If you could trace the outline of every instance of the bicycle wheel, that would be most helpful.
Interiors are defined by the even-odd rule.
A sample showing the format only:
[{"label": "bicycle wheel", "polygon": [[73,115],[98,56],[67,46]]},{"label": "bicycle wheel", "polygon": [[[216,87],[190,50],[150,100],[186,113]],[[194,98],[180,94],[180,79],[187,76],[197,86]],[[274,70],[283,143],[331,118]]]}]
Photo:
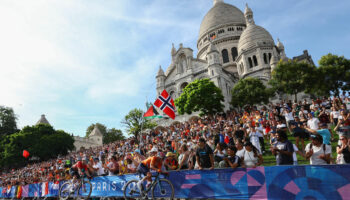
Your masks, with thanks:
[{"label": "bicycle wheel", "polygon": [[64,183],[60,188],[59,193],[59,199],[62,200],[67,200],[72,195],[70,191],[70,188],[73,187],[70,182],[68,182]]},{"label": "bicycle wheel", "polygon": [[139,180],[131,180],[127,182],[123,188],[124,192],[124,198],[127,199],[133,199],[140,198],[141,194],[138,187],[137,188],[137,184]]},{"label": "bicycle wheel", "polygon": [[172,184],[169,180],[165,179],[159,179],[159,181],[152,189],[152,197],[153,199],[160,198],[168,198],[173,199],[174,197],[174,188]]},{"label": "bicycle wheel", "polygon": [[79,187],[77,193],[77,199],[89,199],[91,195],[92,191],[92,185],[90,181],[86,180],[84,180],[82,184]]}]

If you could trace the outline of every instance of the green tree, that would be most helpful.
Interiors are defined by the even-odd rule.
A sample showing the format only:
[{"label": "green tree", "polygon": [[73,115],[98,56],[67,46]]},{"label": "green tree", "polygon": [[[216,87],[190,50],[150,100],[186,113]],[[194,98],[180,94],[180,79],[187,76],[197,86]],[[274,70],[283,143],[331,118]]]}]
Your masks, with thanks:
[{"label": "green tree", "polygon": [[23,128],[20,132],[10,135],[6,136],[0,144],[4,146],[4,150],[1,155],[0,160],[0,165],[6,167],[19,167],[25,165],[28,159],[23,158],[22,155],[23,150],[29,151],[30,155],[33,156],[38,157],[42,160],[46,160],[57,157],[59,155],[66,155],[70,151],[74,149],[74,140],[72,136],[65,132],[61,130],[55,130],[49,125],[44,124],[40,124],[35,126],[27,126]]},{"label": "green tree", "polygon": [[183,89],[183,93],[175,101],[176,108],[179,114],[183,114],[185,113],[190,114],[194,112],[200,111],[200,116],[207,115],[213,115],[219,112],[223,111],[224,106],[222,103],[224,99],[222,92],[213,82],[208,79],[199,79],[201,80],[196,80],[189,84]]},{"label": "green tree", "polygon": [[103,142],[104,144],[108,144],[119,140],[124,140],[125,138],[121,130],[113,128],[112,129],[108,129],[107,133],[103,138]]},{"label": "green tree", "polygon": [[331,54],[326,55],[321,57],[319,61],[318,76],[318,81],[313,91],[319,95],[323,95],[327,96],[332,95],[338,96],[341,90],[344,91],[350,91],[350,60],[345,58],[344,56],[339,56]]},{"label": "green tree", "polygon": [[158,125],[157,124],[143,117],[143,111],[140,109],[136,109],[136,108],[132,110],[124,117],[124,118],[121,123],[126,127],[126,130],[129,135],[134,135],[137,139],[140,133],[141,133],[141,129],[145,130],[146,129],[151,129]]},{"label": "green tree", "polygon": [[233,107],[237,107],[241,108],[246,105],[253,105],[263,103],[268,103],[269,99],[273,94],[272,90],[266,87],[261,80],[256,78],[249,77],[244,79],[239,80],[237,84],[235,84],[235,85],[231,92],[232,94],[232,98],[231,103]]},{"label": "green tree", "polygon": [[17,124],[16,122],[17,118],[12,108],[3,106],[0,106],[0,135],[9,135],[19,131],[17,128]]},{"label": "green tree", "polygon": [[272,75],[271,79],[269,83],[275,91],[282,93],[293,95],[295,96],[295,101],[297,101],[297,93],[303,92],[310,93],[314,87],[316,83],[317,77],[317,71],[316,67],[305,62],[298,62],[290,60],[286,62],[281,61],[277,64],[276,68],[272,71],[271,75]]},{"label": "green tree", "polygon": [[101,132],[104,137],[107,133],[107,128],[104,124],[98,123],[93,124],[95,123],[92,124],[88,127],[86,131],[86,136],[84,137],[88,137],[93,130],[95,126],[96,124],[98,128]]}]

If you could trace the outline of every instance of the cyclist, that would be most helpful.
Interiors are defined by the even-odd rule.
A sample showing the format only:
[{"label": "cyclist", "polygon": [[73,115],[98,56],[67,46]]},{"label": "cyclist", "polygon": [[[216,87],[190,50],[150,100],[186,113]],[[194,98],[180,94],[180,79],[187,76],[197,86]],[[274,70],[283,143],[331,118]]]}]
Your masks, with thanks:
[{"label": "cyclist", "polygon": [[[88,170],[87,162],[86,158],[77,157],[77,161],[70,169],[70,175],[73,177],[72,182],[73,185],[76,186],[76,180],[79,179],[80,179],[80,175],[82,175],[85,171],[85,173],[90,180],[91,176]],[[72,186],[71,191],[74,191],[74,187],[73,188]]]},{"label": "cyclist", "polygon": [[145,180],[147,180],[147,183],[146,188],[149,187],[152,181],[152,175],[150,171],[151,170],[153,170],[159,173],[167,174],[167,173],[162,171],[164,156],[164,154],[163,153],[159,153],[163,155],[158,156],[157,154],[157,150],[156,148],[152,148],[150,152],[150,157],[142,161],[137,168],[137,172],[140,174],[143,174],[144,176],[137,184],[138,188],[142,193],[143,189],[142,185]]}]

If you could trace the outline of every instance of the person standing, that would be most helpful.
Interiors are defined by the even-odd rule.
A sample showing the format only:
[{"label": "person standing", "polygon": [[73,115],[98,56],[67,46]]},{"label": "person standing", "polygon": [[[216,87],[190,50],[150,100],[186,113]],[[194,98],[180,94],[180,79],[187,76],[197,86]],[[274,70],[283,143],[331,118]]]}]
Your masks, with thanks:
[{"label": "person standing", "polygon": [[204,138],[200,138],[199,141],[198,147],[196,153],[196,160],[200,170],[204,169],[205,168],[214,169],[214,158],[213,151],[205,141]]},{"label": "person standing", "polygon": [[271,148],[272,154],[276,156],[276,164],[279,165],[293,165],[293,153],[294,151],[293,144],[288,140],[286,132],[281,130],[278,130],[277,133],[277,143],[272,147]]},{"label": "person standing", "polygon": [[323,140],[323,144],[330,145],[331,145],[331,139],[333,136],[334,135],[330,132],[326,123],[323,123],[320,130],[315,130],[308,128],[306,128],[306,130],[313,134],[318,134],[322,136]]},{"label": "person standing", "polygon": [[322,136],[317,134],[318,135],[311,135],[311,143],[307,144],[305,150],[306,154],[305,155],[306,159],[310,159],[310,164],[313,165],[325,165],[330,163],[331,155],[331,147],[328,145],[323,144],[323,141]]}]

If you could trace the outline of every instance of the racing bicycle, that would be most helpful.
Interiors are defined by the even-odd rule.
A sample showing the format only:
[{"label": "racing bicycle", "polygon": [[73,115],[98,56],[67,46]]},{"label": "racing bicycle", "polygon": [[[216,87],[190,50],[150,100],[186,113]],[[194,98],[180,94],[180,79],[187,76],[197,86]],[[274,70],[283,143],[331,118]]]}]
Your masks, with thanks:
[{"label": "racing bicycle", "polygon": [[88,200],[91,195],[92,191],[92,185],[90,181],[86,178],[86,174],[84,172],[77,181],[79,183],[73,183],[73,181],[69,181],[64,183],[60,188],[59,193],[59,199],[62,200],[66,200],[71,198],[76,199],[84,199]]},{"label": "racing bicycle", "polygon": [[[151,190],[152,197],[153,199],[160,198],[167,198],[173,199],[174,197],[174,189],[173,185],[168,179],[162,178],[159,177],[160,173],[156,173],[156,175],[152,175],[152,177],[155,177],[153,181],[153,178],[150,186],[146,188],[142,191],[140,191],[137,185],[138,181],[137,179],[131,180],[126,183],[123,188],[124,194],[124,198],[127,199],[135,199],[137,198],[146,199],[148,198],[148,194]],[[141,180],[141,175],[140,178]]]}]

